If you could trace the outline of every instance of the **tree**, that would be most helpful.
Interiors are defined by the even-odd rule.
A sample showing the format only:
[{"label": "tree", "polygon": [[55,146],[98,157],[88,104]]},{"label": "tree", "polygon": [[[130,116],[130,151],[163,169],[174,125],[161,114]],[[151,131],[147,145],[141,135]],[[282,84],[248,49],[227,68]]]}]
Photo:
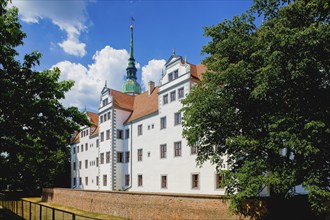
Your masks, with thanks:
[{"label": "tree", "polygon": [[[240,203],[245,199],[257,196],[266,185],[270,187],[272,196],[287,197],[294,195],[293,186],[302,185],[308,190],[308,197],[313,209],[319,213],[326,210],[325,204],[330,198],[330,119],[329,115],[330,107],[330,6],[327,1],[314,0],[281,1],[277,0],[255,0],[252,8],[247,12],[230,20],[226,20],[215,26],[205,28],[205,35],[212,40],[203,48],[203,52],[209,55],[203,62],[208,68],[202,79],[183,102],[183,134],[191,147],[196,141],[200,142],[197,159],[199,166],[208,160],[217,165],[217,170],[226,176],[225,184],[227,192],[232,196],[231,204],[235,211],[240,211]],[[227,154],[228,171],[222,170],[221,165]],[[264,21],[259,26],[255,16],[257,13]]]},{"label": "tree", "polygon": [[67,178],[62,176],[68,166],[69,158],[68,140],[70,139],[70,135],[79,129],[80,125],[88,124],[88,120],[84,114],[79,112],[77,108],[73,107],[66,108],[61,104],[60,100],[65,98],[65,94],[74,85],[73,81],[59,81],[60,72],[57,68],[40,72],[34,70],[34,67],[39,64],[40,53],[36,52],[25,55],[23,63],[14,59],[18,54],[15,47],[23,44],[23,39],[26,35],[21,30],[21,26],[18,21],[18,12],[17,8],[7,8],[7,0],[0,0],[0,7],[0,122],[0,163],[1,167],[0,176],[0,181],[3,186],[9,184],[14,189],[23,189],[30,192],[35,191],[45,186],[52,186],[56,183],[61,182],[58,178]]}]

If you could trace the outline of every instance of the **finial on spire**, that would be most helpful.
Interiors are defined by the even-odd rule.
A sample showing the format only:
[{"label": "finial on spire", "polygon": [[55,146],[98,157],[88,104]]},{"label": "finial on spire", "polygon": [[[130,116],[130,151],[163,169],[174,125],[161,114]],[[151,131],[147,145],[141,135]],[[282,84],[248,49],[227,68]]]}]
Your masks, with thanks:
[{"label": "finial on spire", "polygon": [[172,55],[175,55],[175,48],[173,48],[172,53]]},{"label": "finial on spire", "polygon": [[184,61],[185,65],[187,63],[186,56],[185,54]]}]

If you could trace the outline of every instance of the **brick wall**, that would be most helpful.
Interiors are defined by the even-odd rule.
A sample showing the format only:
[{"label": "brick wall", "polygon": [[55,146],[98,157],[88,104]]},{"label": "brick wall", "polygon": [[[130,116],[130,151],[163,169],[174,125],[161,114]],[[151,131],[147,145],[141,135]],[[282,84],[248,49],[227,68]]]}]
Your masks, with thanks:
[{"label": "brick wall", "polygon": [[77,190],[58,188],[49,188],[43,189],[42,198],[43,202],[49,202],[73,207],[88,211],[108,214],[125,217],[132,219],[227,219],[239,219],[239,216],[232,215],[228,210],[229,200],[221,196],[198,195],[166,194],[145,193],[131,192],[105,191]]}]

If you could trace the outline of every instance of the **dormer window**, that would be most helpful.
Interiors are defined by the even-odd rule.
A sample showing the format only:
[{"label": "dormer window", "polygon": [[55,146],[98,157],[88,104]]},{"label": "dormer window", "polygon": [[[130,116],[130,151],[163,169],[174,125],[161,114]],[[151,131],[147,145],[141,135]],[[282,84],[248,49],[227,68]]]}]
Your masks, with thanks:
[{"label": "dormer window", "polygon": [[178,78],[178,70],[176,70],[168,74],[168,80],[169,82],[177,78]]},{"label": "dormer window", "polygon": [[108,98],[107,98],[103,100],[103,106],[107,105],[108,103]]},{"label": "dormer window", "polygon": [[176,70],[173,72],[174,78],[174,79],[178,78],[178,70]]},{"label": "dormer window", "polygon": [[173,73],[169,73],[168,76],[168,80],[169,82],[173,80]]}]

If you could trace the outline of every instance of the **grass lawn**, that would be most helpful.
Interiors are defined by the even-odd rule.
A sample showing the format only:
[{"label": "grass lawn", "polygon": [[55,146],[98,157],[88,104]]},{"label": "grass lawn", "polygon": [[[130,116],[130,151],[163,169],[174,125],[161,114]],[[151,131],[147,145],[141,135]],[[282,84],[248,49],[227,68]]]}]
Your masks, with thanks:
[{"label": "grass lawn", "polygon": [[[30,205],[29,201],[32,202],[42,205],[47,207],[43,207],[42,208],[42,219],[50,219],[52,215],[52,210],[47,208],[48,207],[57,209],[77,214],[78,215],[88,216],[89,217],[102,219],[109,220],[123,220],[128,218],[118,217],[114,216],[105,214],[101,214],[85,211],[71,207],[56,204],[50,203],[42,202],[40,197],[34,197],[32,198],[22,198],[22,200],[27,201],[23,203],[24,207],[24,218],[27,218],[29,214]],[[41,206],[31,203],[31,214],[32,219],[37,218],[39,219],[40,212],[40,208]],[[58,219],[72,220],[72,214],[66,213],[59,211],[55,210],[55,218]],[[18,212],[18,213],[21,217],[22,208],[21,210],[22,203],[19,203]],[[81,216],[76,216],[76,220],[85,219],[87,220],[89,218],[79,217]]]}]

